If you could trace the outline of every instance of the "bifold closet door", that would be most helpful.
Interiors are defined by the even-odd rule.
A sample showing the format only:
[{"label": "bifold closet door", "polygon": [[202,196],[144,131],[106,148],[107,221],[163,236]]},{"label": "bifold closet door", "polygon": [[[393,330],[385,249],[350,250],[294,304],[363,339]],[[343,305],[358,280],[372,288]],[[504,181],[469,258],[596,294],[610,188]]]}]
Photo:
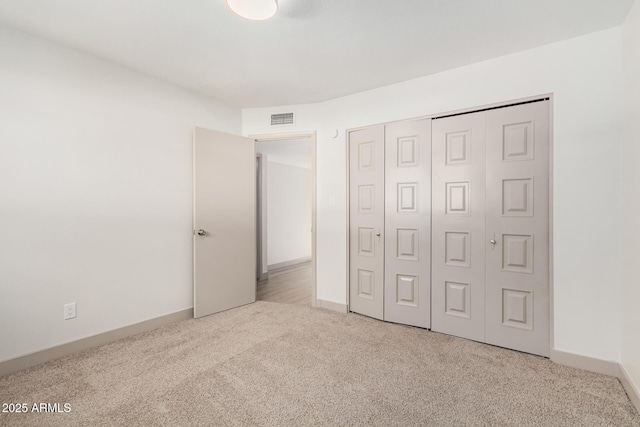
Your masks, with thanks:
[{"label": "bifold closet door", "polygon": [[432,330],[478,341],[484,341],[485,335],[485,126],[485,113],[480,112],[433,120],[432,151],[433,184],[432,193]]},{"label": "bifold closet door", "polygon": [[433,120],[433,143],[432,301],[432,330],[544,356],[549,354],[549,101],[540,101],[531,103]]},{"label": "bifold closet door", "polygon": [[430,328],[430,266],[431,156],[431,119],[404,121],[385,125],[385,245],[384,320],[404,324],[427,328]]},{"label": "bifold closet door", "polygon": [[349,211],[350,233],[349,261],[350,265],[349,306],[351,311],[382,320],[384,316],[383,306],[384,300],[384,172],[384,126],[380,125],[349,132],[349,184],[350,190]]},{"label": "bifold closet door", "polygon": [[528,104],[492,110],[486,113],[487,165],[487,207],[486,230],[488,239],[486,263],[486,342],[492,344],[549,357],[550,314],[549,296],[549,101],[541,101]]}]

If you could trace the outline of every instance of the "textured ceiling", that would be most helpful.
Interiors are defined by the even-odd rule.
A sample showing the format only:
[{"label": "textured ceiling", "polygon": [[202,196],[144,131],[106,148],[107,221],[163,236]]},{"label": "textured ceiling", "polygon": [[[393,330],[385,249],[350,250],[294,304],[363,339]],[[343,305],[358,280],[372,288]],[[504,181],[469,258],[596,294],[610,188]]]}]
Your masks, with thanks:
[{"label": "textured ceiling", "polygon": [[273,19],[261,22],[246,21],[231,13],[222,0],[0,0],[0,22],[7,24],[210,96],[240,108],[317,102],[437,72],[620,25],[634,0],[280,0],[280,9]]}]

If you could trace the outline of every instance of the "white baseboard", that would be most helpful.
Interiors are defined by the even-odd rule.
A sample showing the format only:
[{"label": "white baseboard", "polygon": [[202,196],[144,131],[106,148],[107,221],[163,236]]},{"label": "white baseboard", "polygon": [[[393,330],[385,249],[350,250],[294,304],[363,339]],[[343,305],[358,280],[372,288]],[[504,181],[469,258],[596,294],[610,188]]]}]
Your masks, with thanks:
[{"label": "white baseboard", "polygon": [[551,350],[551,360],[555,363],[567,366],[586,370],[592,372],[612,376],[618,378],[625,390],[630,400],[640,414],[640,389],[633,382],[626,371],[623,365],[617,362],[600,359],[557,350]]},{"label": "white baseboard", "polygon": [[639,414],[640,412],[640,390],[633,382],[624,368],[624,367],[621,363],[619,366],[619,375],[618,377],[624,388],[629,398],[636,408]]},{"label": "white baseboard", "polygon": [[270,270],[287,267],[298,264],[306,262],[311,261],[312,257],[304,257],[296,259],[273,264],[267,266],[267,269]]},{"label": "white baseboard", "polygon": [[179,321],[193,318],[193,308],[188,309],[166,315],[95,335],[70,342],[42,350],[22,355],[8,360],[0,361],[0,377],[78,352],[105,344],[134,335],[156,329],[162,326]]},{"label": "white baseboard", "polygon": [[342,313],[347,313],[347,305],[345,304],[338,303],[331,301],[330,301],[318,299],[317,298],[315,307],[325,309]]},{"label": "white baseboard", "polygon": [[619,377],[619,363],[615,361],[610,361],[591,357],[552,349],[550,355],[550,359],[555,363],[571,367],[582,369],[593,372],[616,377]]}]

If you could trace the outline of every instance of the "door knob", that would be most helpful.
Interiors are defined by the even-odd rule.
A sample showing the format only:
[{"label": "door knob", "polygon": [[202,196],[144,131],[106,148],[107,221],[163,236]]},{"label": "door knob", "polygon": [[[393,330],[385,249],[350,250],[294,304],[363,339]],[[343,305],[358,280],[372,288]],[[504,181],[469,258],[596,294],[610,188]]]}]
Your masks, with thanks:
[{"label": "door knob", "polygon": [[377,237],[380,237],[381,235],[380,231],[379,233],[378,231],[376,234]]},{"label": "door knob", "polygon": [[203,229],[199,229],[197,232],[198,235],[200,236],[204,236],[208,233]]},{"label": "door knob", "polygon": [[491,239],[490,242],[493,246],[494,245],[497,243],[495,239]]}]

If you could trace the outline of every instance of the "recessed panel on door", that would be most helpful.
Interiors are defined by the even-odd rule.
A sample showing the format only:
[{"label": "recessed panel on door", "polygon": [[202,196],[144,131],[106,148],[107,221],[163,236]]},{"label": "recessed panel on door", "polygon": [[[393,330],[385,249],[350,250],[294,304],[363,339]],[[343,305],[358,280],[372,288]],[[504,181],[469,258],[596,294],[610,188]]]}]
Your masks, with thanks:
[{"label": "recessed panel on door", "polygon": [[455,215],[470,216],[470,205],[469,201],[470,189],[470,181],[451,181],[449,182],[445,182],[445,211],[446,215]]},{"label": "recessed panel on door", "polygon": [[458,232],[445,232],[445,265],[457,267],[471,267],[470,258],[471,260],[470,251],[471,247],[470,240],[470,233],[457,231]]},{"label": "recessed panel on door", "polygon": [[502,216],[528,216],[530,217],[534,215],[534,189],[533,187],[534,181],[532,177],[528,178],[504,179],[502,181]]},{"label": "recessed panel on door", "polygon": [[502,321],[501,326],[523,329],[533,331],[533,291],[528,291],[514,290],[506,288],[502,288]]},{"label": "recessed panel on door", "polygon": [[471,134],[470,130],[462,130],[464,131],[452,132],[448,132],[445,136],[445,164],[452,165],[469,164],[470,160],[470,146]]},{"label": "recessed panel on door", "polygon": [[420,237],[418,228],[396,228],[396,246],[397,250],[396,254],[396,258],[400,260],[419,261]]},{"label": "recessed panel on door", "polygon": [[358,227],[358,239],[357,243],[358,247],[358,255],[360,256],[375,257],[375,233],[373,227]]},{"label": "recessed panel on door", "polygon": [[364,298],[373,301],[375,298],[375,272],[367,270],[362,269],[358,269],[357,273],[357,297]]},{"label": "recessed panel on door", "polygon": [[480,341],[484,340],[485,305],[484,296],[484,272],[485,174],[485,122],[484,113],[474,113],[433,120],[432,151],[433,184],[432,191],[432,330]]},{"label": "recessed panel on door", "polygon": [[[525,161],[534,159],[534,122],[529,120],[521,122],[505,123],[500,127],[492,130],[492,138],[497,137],[496,142],[501,143],[502,155],[502,161]],[[504,111],[515,107],[508,107],[499,110],[491,116],[501,115]],[[499,148],[494,146],[491,151]]]},{"label": "recessed panel on door", "polygon": [[418,183],[414,182],[403,182],[397,184],[397,195],[396,195],[398,203],[397,212],[400,213],[415,213],[419,211],[418,202],[418,191],[419,193]]},{"label": "recessed panel on door", "polygon": [[380,160],[376,154],[376,149],[377,141],[369,141],[361,142],[357,144],[357,160],[358,170],[363,171],[372,171],[378,169],[380,168],[376,166],[375,162]]},{"label": "recessed panel on door", "polygon": [[533,261],[534,248],[532,235],[514,234],[502,234],[501,244],[502,250],[502,271],[509,271],[513,272],[533,274],[534,270]]},{"label": "recessed panel on door", "polygon": [[397,167],[420,167],[420,139],[413,135],[402,138],[398,138],[397,143]]},{"label": "recessed panel on door", "polygon": [[430,232],[431,144],[431,119],[405,121],[386,125],[385,134],[385,152],[386,156],[385,177],[385,277],[384,320],[394,322],[428,328],[430,324]]},{"label": "recessed panel on door", "polygon": [[419,282],[419,278],[416,276],[398,274],[396,277],[396,286],[395,293],[396,297],[395,302],[398,305],[408,307],[417,308],[419,305],[419,297],[420,291]]},{"label": "recessed panel on door", "polygon": [[487,309],[486,330],[486,342],[493,344],[544,356],[549,356],[549,124],[549,101],[541,101],[528,104],[487,111],[487,169],[491,171],[487,176],[487,221],[486,226],[487,240],[485,245],[487,253],[486,288]]},{"label": "recessed panel on door", "polygon": [[467,319],[469,319],[471,315],[470,310],[470,288],[469,283],[446,281],[445,284],[445,290],[444,294],[445,300],[445,312],[447,315],[461,317]]},{"label": "recessed panel on door", "polygon": [[375,185],[371,184],[365,185],[359,185],[357,190],[358,194],[358,209],[359,213],[364,214],[375,214]]},{"label": "recessed panel on door", "polygon": [[349,212],[350,234],[349,265],[350,265],[349,306],[351,311],[383,320],[384,275],[384,129],[382,125],[349,132],[349,152],[350,164],[349,168],[350,192]]}]

